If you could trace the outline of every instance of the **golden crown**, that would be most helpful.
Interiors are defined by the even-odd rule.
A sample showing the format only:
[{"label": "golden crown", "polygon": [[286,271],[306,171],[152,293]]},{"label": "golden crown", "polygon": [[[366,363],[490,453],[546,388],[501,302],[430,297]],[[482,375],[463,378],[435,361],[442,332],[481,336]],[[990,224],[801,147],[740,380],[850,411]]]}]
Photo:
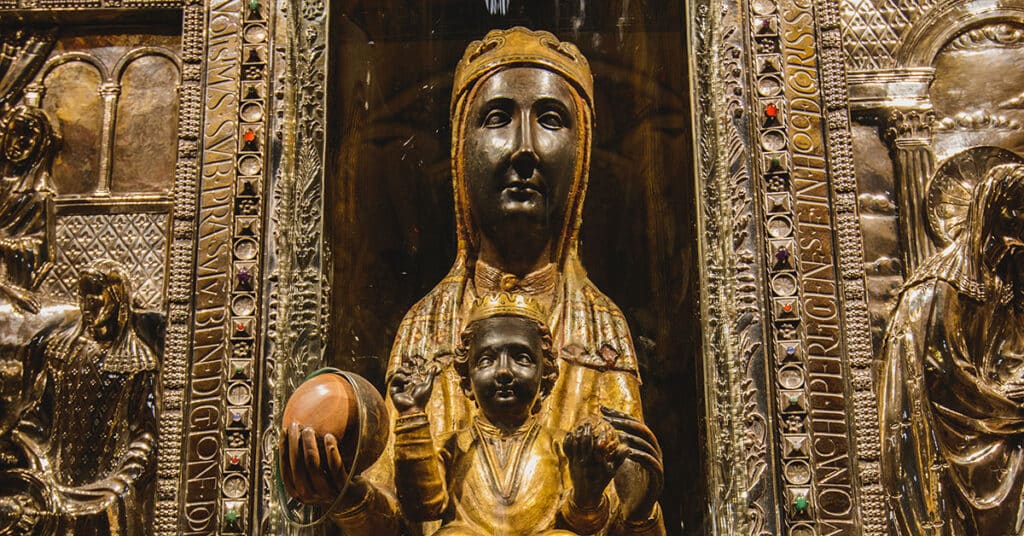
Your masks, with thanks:
[{"label": "golden crown", "polygon": [[593,102],[593,77],[587,60],[574,44],[559,40],[548,31],[534,31],[521,27],[514,27],[506,30],[492,30],[482,39],[471,43],[455,69],[453,102],[481,76],[499,68],[517,65],[539,65],[561,75],[577,88],[588,102]]},{"label": "golden crown", "polygon": [[545,310],[538,301],[528,296],[505,292],[483,295],[474,300],[469,316],[467,324],[480,320],[500,316],[515,316],[533,320],[543,325],[547,326],[547,315]]}]

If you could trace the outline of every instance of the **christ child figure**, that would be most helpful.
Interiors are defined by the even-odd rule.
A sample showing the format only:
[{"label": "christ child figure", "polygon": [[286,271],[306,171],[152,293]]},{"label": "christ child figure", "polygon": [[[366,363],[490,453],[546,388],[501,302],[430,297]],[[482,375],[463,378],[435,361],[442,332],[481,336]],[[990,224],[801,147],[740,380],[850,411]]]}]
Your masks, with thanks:
[{"label": "christ child figure", "polygon": [[476,299],[453,363],[466,396],[474,400],[477,410],[468,427],[434,441],[425,411],[439,366],[414,357],[397,370],[390,380],[389,394],[399,415],[395,429],[395,484],[405,518],[415,522],[440,521],[437,535],[552,534],[594,534],[606,531],[609,518],[608,485],[628,451],[611,425],[599,417],[582,420],[569,434],[540,425],[537,413],[559,374],[544,313],[538,304],[525,296],[502,293]]}]

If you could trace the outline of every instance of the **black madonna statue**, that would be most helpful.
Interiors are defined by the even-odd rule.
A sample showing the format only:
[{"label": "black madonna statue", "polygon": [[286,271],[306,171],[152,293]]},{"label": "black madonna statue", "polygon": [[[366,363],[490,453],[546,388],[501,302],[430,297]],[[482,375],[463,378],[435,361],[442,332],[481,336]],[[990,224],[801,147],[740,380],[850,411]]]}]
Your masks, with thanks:
[{"label": "black madonna statue", "polygon": [[[590,282],[578,256],[578,238],[587,184],[593,128],[593,78],[587,61],[573,44],[559,41],[551,33],[516,28],[489,32],[484,39],[470,44],[455,71],[451,110],[452,132],[452,167],[459,251],[449,274],[407,313],[399,328],[389,361],[388,382],[405,363],[422,361],[437,374],[424,409],[435,446],[455,432],[466,429],[478,413],[453,364],[475,300],[502,291],[526,297],[544,310],[558,367],[557,379],[535,414],[542,427],[567,432],[586,420],[599,419],[618,435],[622,455],[607,493],[609,520],[601,534],[663,534],[665,530],[657,501],[663,485],[662,453],[656,439],[643,420],[637,362],[628,326],[620,310]],[[348,534],[391,534],[434,530],[435,525],[419,525],[404,514],[397,497],[404,496],[403,482],[396,480],[393,434],[376,465],[352,477],[341,498],[337,496],[349,477],[344,459],[347,442],[324,430],[324,415],[315,415],[325,402],[304,384],[289,401],[281,447],[281,472],[287,494],[307,504],[334,504],[330,518]],[[490,425],[488,441],[499,442],[516,431]],[[505,467],[507,478],[537,469],[527,463],[521,467]],[[532,534],[538,528],[524,524],[507,529],[514,534]],[[392,431],[400,415],[388,401],[388,417]],[[307,380],[308,384],[322,381],[323,375]],[[442,520],[458,517],[452,512],[442,515]],[[330,417],[344,422],[345,415]]]},{"label": "black madonna statue", "polygon": [[[952,244],[926,262],[907,280],[888,328],[881,393],[882,474],[891,509],[893,530],[900,535],[1000,535],[1024,533],[1024,266],[1024,165],[1013,163],[991,167],[971,190],[964,190],[954,204],[965,210],[943,211],[946,223],[938,228],[952,229]],[[969,181],[945,181],[954,192]],[[933,198],[949,197],[940,184]]]}]

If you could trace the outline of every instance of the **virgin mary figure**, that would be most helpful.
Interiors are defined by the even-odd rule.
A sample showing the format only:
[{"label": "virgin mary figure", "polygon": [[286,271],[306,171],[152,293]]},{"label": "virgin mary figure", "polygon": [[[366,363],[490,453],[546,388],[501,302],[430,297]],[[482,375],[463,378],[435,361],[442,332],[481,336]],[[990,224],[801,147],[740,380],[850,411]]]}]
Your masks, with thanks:
[{"label": "virgin mary figure", "polygon": [[[558,381],[537,414],[543,425],[568,431],[583,416],[604,416],[619,432],[631,452],[615,478],[612,509],[614,518],[611,534],[656,534],[665,533],[657,500],[663,481],[660,446],[643,420],[636,355],[625,318],[615,304],[593,285],[580,262],[578,248],[582,210],[587,187],[593,126],[593,78],[587,61],[574,45],[557,40],[551,33],[520,28],[489,32],[483,40],[471,43],[455,71],[451,110],[452,132],[452,168],[459,252],[450,271],[442,281],[407,313],[397,332],[388,367],[388,377],[409,360],[423,360],[438,372],[427,410],[434,440],[468,426],[473,405],[464,393],[452,363],[469,308],[477,296],[500,291],[515,292],[539,301],[547,310],[560,370]],[[389,444],[379,461],[355,480],[332,519],[349,534],[368,532],[394,533],[404,522],[393,498],[402,488],[394,479],[393,450]],[[282,464],[288,464],[284,484],[290,495],[308,503],[333,501],[342,477],[318,456],[314,431],[285,425]],[[332,438],[326,438],[326,457],[332,457]],[[389,407],[393,427],[396,413]]]},{"label": "virgin mary figure", "polygon": [[959,234],[949,246],[926,262],[908,279],[890,322],[885,344],[885,360],[880,395],[883,482],[890,505],[892,530],[901,535],[962,536],[978,534],[1024,534],[1024,321],[1024,164],[1003,164],[991,168],[963,201],[967,215],[950,228],[959,228]]}]

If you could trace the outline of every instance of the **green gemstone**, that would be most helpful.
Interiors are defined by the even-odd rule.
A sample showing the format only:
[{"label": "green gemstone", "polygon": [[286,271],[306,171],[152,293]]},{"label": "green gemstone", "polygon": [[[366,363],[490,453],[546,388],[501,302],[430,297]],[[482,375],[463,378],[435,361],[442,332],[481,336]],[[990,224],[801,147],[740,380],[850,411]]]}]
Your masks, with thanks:
[{"label": "green gemstone", "polygon": [[794,501],[794,506],[797,512],[802,512],[806,510],[808,506],[808,500],[805,496],[801,495],[796,497]]},{"label": "green gemstone", "polygon": [[259,7],[259,1],[257,0],[249,0],[248,6],[251,11],[256,11]]},{"label": "green gemstone", "polygon": [[241,374],[245,371],[244,370],[243,366],[239,365],[236,365],[235,370],[235,374]]},{"label": "green gemstone", "polygon": [[229,510],[225,515],[225,520],[229,523],[233,523],[237,521],[239,517],[238,511],[233,510]]},{"label": "green gemstone", "polygon": [[788,400],[790,404],[797,404],[799,399],[798,398],[796,395],[791,395]]}]

